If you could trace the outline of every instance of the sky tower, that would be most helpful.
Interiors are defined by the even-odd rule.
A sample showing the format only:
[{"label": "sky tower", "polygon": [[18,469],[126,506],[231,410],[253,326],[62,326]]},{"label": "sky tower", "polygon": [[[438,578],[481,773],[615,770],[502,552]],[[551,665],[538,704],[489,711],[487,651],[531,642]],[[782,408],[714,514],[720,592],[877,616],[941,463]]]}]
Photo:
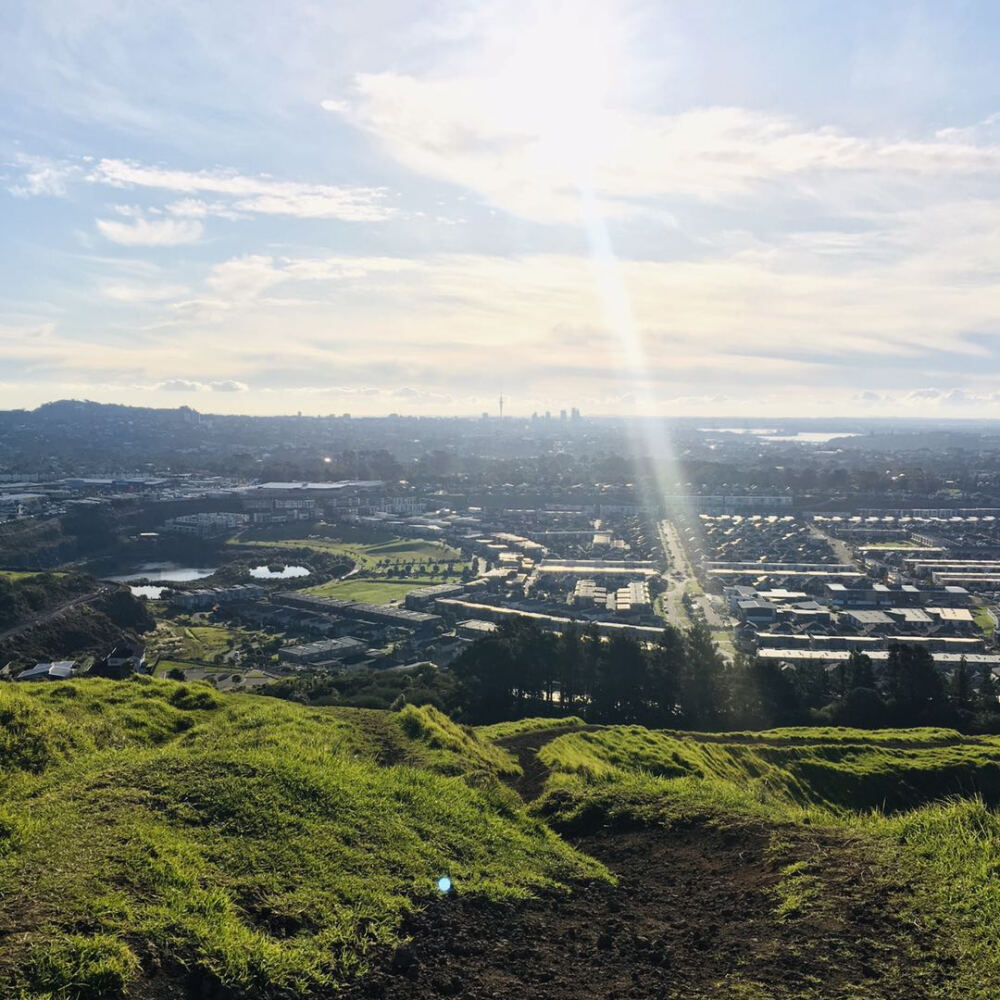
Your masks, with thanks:
[{"label": "sky tower", "polygon": [[504,400],[502,393],[499,397],[499,417],[502,421],[503,414]]}]

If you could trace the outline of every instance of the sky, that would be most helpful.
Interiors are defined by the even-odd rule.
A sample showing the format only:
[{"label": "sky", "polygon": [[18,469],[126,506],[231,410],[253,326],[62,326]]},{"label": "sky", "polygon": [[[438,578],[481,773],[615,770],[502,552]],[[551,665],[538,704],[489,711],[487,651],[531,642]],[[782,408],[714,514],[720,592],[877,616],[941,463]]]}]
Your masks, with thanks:
[{"label": "sky", "polygon": [[70,398],[226,412],[466,415],[495,410],[501,393],[511,415],[576,406],[588,414],[1000,417],[1000,75],[995,70],[1000,8],[995,2],[564,0],[501,2],[274,0],[6,0],[0,11],[0,409]]}]

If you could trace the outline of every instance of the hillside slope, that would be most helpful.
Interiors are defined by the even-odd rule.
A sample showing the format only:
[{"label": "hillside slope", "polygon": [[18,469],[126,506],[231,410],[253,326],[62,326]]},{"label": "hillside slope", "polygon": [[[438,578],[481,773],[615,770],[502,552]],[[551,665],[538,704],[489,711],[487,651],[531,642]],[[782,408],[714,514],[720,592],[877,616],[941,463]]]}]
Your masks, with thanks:
[{"label": "hillside slope", "polygon": [[417,903],[435,896],[439,878],[450,877],[456,893],[474,892],[492,899],[515,899],[584,878],[607,878],[601,866],[572,849],[524,809],[497,776],[517,769],[507,754],[471,736],[432,710],[410,708],[398,714],[343,710],[313,710],[244,695],[221,696],[209,687],[143,679],[123,683],[89,680],[59,686],[0,687],[0,995],[83,997],[146,996],[173,987],[199,995],[217,988],[255,996],[326,991],[364,973],[372,949],[395,944],[399,919]]},{"label": "hillside slope", "polygon": [[1000,795],[1000,741],[939,730],[876,732],[805,730],[709,735],[529,722],[468,731],[429,708],[387,712],[313,708],[142,677],[125,683],[84,679],[61,685],[0,685],[0,995],[28,998],[201,997],[541,997],[830,998],[992,997],[1000,994],[1000,825],[992,806]]}]

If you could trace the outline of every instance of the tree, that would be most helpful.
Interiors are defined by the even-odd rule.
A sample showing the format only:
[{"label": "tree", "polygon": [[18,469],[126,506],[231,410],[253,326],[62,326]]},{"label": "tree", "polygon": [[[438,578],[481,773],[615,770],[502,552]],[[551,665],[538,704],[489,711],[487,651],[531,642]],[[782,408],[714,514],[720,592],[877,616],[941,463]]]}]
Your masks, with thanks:
[{"label": "tree", "polygon": [[885,693],[895,724],[902,726],[919,725],[943,721],[947,715],[947,703],[943,681],[935,667],[931,654],[922,647],[894,644],[889,647],[886,669]]},{"label": "tree", "polygon": [[681,702],[684,715],[689,724],[710,728],[716,727],[720,719],[722,706],[721,687],[723,661],[712,639],[710,631],[704,622],[697,622],[685,635],[685,654],[684,667],[681,673]]},{"label": "tree", "polygon": [[949,687],[949,693],[950,699],[955,707],[960,710],[968,710],[972,708],[973,696],[971,677],[966,658],[962,656],[951,677]]},{"label": "tree", "polygon": [[646,686],[646,662],[641,648],[635,640],[623,635],[616,635],[602,648],[593,695],[594,716],[603,721],[637,722],[644,713],[644,690]]},{"label": "tree", "polygon": [[1000,703],[997,699],[997,686],[993,674],[992,667],[988,664],[984,664],[980,672],[978,698],[979,704],[984,712],[991,714],[1000,713]]},{"label": "tree", "polygon": [[836,719],[839,724],[859,728],[878,728],[886,724],[887,718],[887,708],[879,691],[874,688],[853,688],[837,708]]},{"label": "tree", "polygon": [[847,661],[847,690],[858,688],[875,688],[876,684],[872,662],[871,658],[866,654],[858,650],[852,650]]},{"label": "tree", "polygon": [[760,660],[755,657],[750,664],[750,674],[759,699],[762,717],[761,722],[764,727],[788,725],[797,722],[800,710],[799,698],[792,677],[776,663]]},{"label": "tree", "polygon": [[567,711],[571,711],[582,694],[582,672],[584,653],[581,632],[576,623],[571,623],[558,638],[556,656],[556,671],[560,695],[560,705]]},{"label": "tree", "polygon": [[680,695],[680,680],[685,654],[683,635],[675,628],[668,625],[663,631],[659,640],[647,654],[647,691],[650,708],[659,724],[668,724],[675,716]]}]

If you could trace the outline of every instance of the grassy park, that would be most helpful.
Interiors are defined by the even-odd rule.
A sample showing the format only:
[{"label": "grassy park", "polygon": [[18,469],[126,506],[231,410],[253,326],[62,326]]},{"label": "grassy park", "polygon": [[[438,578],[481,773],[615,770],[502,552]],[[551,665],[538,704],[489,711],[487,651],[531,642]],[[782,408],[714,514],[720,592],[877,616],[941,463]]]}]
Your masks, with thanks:
[{"label": "grassy park", "polygon": [[402,600],[410,590],[461,580],[461,572],[467,565],[460,551],[439,541],[401,538],[371,543],[347,542],[318,537],[308,537],[270,542],[240,541],[239,544],[277,549],[310,549],[328,554],[347,557],[355,563],[355,570],[349,576],[307,588],[304,592],[338,599],[376,603],[388,603]]}]

